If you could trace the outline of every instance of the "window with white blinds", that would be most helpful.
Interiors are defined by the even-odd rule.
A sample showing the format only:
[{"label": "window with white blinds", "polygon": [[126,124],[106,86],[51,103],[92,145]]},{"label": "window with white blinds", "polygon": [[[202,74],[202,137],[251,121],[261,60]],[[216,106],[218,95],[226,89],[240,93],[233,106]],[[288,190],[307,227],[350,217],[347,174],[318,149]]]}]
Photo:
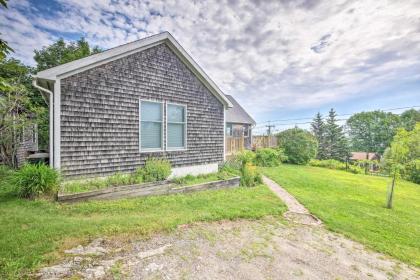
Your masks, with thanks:
[{"label": "window with white blinds", "polygon": [[167,147],[169,150],[184,149],[186,148],[186,107],[182,105],[167,104]]},{"label": "window with white blinds", "polygon": [[162,103],[158,102],[144,101],[140,101],[140,150],[163,150],[163,107]]}]

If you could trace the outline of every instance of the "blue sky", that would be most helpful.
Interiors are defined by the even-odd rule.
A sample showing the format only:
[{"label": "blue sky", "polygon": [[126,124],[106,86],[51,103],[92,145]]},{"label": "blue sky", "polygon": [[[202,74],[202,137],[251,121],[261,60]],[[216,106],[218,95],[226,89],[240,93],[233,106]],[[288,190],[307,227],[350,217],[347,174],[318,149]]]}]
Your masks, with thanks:
[{"label": "blue sky", "polygon": [[[390,1],[313,1],[309,0],[255,1],[228,0],[224,1],[108,1],[64,0],[58,1],[20,0],[9,2],[9,10],[0,10],[0,33],[16,51],[14,56],[33,66],[33,51],[49,44],[61,37],[70,41],[83,36],[92,44],[106,49],[164,31],[170,31],[225,93],[233,95],[259,122],[274,120],[310,117],[319,111],[325,115],[332,106],[340,114],[344,114],[375,109],[383,109],[416,106],[420,105],[420,0]],[[295,125],[291,121],[278,123],[277,129],[282,129]]]}]

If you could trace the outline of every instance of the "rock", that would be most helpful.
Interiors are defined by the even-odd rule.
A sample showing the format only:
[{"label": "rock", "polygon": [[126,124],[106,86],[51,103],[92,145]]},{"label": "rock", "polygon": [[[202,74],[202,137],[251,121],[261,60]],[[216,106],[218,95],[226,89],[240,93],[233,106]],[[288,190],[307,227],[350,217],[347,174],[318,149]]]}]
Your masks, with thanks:
[{"label": "rock", "polygon": [[74,257],[73,262],[75,265],[80,265],[84,259],[81,257],[80,257],[76,256],[78,257]]},{"label": "rock", "polygon": [[159,255],[164,253],[166,249],[172,246],[171,244],[166,244],[168,245],[165,245],[156,249],[154,249],[142,252],[139,253],[138,256],[139,257],[142,259],[150,257],[155,255]]},{"label": "rock", "polygon": [[86,269],[85,273],[83,273],[83,276],[88,279],[97,279],[105,276],[105,270],[103,266],[97,266],[93,268],[90,268]]},{"label": "rock", "polygon": [[150,272],[148,273],[152,273],[162,269],[163,267],[163,265],[159,265],[155,263],[151,263],[145,267],[145,271]]},{"label": "rock", "polygon": [[99,238],[91,242],[88,246],[84,247],[80,245],[74,248],[67,250],[63,251],[67,254],[78,255],[94,255],[98,256],[99,255],[103,255],[108,252],[105,248],[101,247],[102,243],[103,243],[103,239]]},{"label": "rock", "polygon": [[72,267],[72,263],[71,262],[67,262],[62,264],[44,268],[42,268],[38,274],[39,278],[43,280],[50,279],[57,279],[65,277],[70,275]]}]

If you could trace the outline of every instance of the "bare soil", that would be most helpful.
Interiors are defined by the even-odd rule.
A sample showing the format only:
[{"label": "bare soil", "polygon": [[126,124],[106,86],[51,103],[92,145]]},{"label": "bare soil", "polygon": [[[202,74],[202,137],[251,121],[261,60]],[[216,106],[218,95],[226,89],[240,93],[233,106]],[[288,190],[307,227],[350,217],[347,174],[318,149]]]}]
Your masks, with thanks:
[{"label": "bare soil", "polygon": [[[77,277],[89,279],[255,279],[420,279],[419,270],[383,255],[367,249],[362,245],[330,231],[321,226],[311,226],[289,222],[277,217],[270,217],[256,221],[226,221],[215,223],[203,223],[181,226],[172,233],[156,235],[148,240],[135,241],[125,240],[96,240],[86,247],[78,246],[76,251],[69,250],[67,260],[53,267],[44,268],[38,276],[43,279],[51,279]],[[89,251],[90,257],[84,253]]]}]

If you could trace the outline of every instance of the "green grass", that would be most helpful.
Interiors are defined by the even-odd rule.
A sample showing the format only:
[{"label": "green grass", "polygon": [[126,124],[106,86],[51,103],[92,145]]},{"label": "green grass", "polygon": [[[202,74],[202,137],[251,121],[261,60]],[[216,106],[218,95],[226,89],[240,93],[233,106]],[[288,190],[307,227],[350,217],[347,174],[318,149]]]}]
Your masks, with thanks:
[{"label": "green grass", "polygon": [[9,194],[10,184],[4,179],[0,183],[0,279],[9,278],[20,278],[41,266],[52,262],[60,256],[59,252],[65,248],[99,236],[108,236],[133,235],[137,237],[145,237],[160,231],[169,231],[181,224],[191,223],[199,221],[209,221],[244,218],[249,219],[256,219],[268,215],[279,215],[287,209],[266,186],[259,186],[255,188],[240,188],[228,190],[210,191],[179,195],[151,197],[113,201],[96,201],[73,204],[60,204],[42,200],[31,201],[15,198]]},{"label": "green grass", "polygon": [[405,262],[420,266],[420,185],[404,181],[399,181],[396,186],[393,209],[385,209],[387,186],[390,182],[390,178],[351,174],[346,172],[307,166],[284,165],[274,168],[261,168],[264,174],[276,181],[291,193],[313,213],[324,221],[328,228],[341,233],[365,244],[369,247],[392,256]]},{"label": "green grass", "polygon": [[188,175],[184,177],[175,178],[174,177],[173,182],[179,185],[186,186],[190,186],[198,184],[210,182],[215,181],[224,180],[235,177],[237,175],[233,175],[226,172],[214,172],[216,173],[212,173],[201,175],[196,176]]}]

